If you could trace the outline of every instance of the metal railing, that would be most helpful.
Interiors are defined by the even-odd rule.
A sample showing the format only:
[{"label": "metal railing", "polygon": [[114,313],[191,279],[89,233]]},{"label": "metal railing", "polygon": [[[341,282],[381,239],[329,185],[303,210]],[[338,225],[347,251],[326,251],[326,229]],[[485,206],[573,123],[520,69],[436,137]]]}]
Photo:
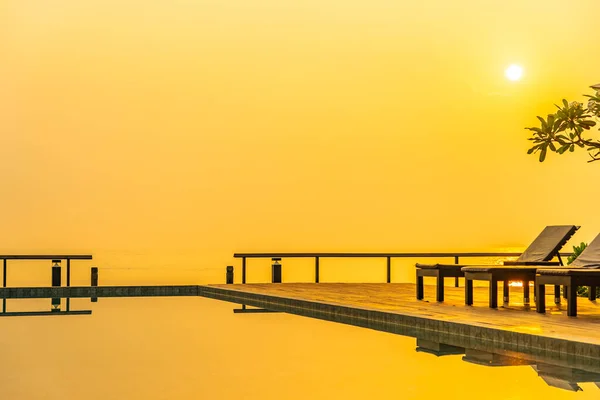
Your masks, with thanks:
[{"label": "metal railing", "polygon": [[[394,258],[454,258],[454,264],[459,264],[460,257],[518,257],[523,253],[517,252],[406,252],[404,253],[235,253],[234,258],[242,258],[242,283],[246,284],[246,260],[250,258],[281,258],[314,258],[315,262],[315,283],[319,283],[320,267],[320,258],[385,258],[387,261],[387,283],[391,283],[391,260]],[[573,253],[560,253],[558,257],[571,255]],[[454,282],[458,287],[458,277]]]},{"label": "metal railing", "polygon": [[66,276],[66,285],[70,287],[70,260],[92,260],[92,255],[0,255],[0,258],[3,262],[3,287],[7,287],[7,260],[66,260],[66,265],[67,269]]}]

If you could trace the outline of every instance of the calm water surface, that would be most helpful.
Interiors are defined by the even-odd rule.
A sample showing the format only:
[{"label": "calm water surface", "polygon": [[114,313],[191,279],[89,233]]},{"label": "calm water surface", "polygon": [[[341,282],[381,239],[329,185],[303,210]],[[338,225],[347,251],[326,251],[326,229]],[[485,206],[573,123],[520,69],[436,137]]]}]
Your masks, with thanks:
[{"label": "calm water surface", "polygon": [[[70,310],[93,310],[91,315],[18,316],[1,318],[3,361],[0,365],[0,399],[334,399],[398,399],[481,399],[599,399],[600,389],[592,382],[580,382],[579,387],[584,391],[575,392],[551,386],[540,377],[532,365],[490,367],[463,361],[464,354],[438,356],[416,351],[416,339],[383,332],[281,313],[237,314],[231,311],[239,305],[197,297],[170,298],[100,298],[96,304],[87,299],[70,299]],[[51,299],[7,300],[6,311],[50,311]],[[558,379],[553,385],[576,388],[566,381]],[[560,369],[553,374],[573,374],[570,370]],[[579,379],[596,380],[595,373],[582,378],[579,372]],[[61,310],[66,310],[66,299],[61,300]]]}]

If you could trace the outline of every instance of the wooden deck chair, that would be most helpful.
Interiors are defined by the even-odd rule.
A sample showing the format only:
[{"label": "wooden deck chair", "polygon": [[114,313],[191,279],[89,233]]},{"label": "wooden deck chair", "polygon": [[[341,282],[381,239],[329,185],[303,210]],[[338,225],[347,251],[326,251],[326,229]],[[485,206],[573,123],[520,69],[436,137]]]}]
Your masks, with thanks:
[{"label": "wooden deck chair", "polygon": [[580,286],[589,286],[589,300],[596,300],[596,287],[600,286],[600,233],[569,266],[564,268],[548,269],[538,269],[536,277],[536,286],[538,293],[537,312],[541,313],[545,313],[545,285],[564,285],[568,302],[567,311],[568,316],[577,316],[577,288]]},{"label": "wooden deck chair", "polygon": [[[465,304],[473,305],[473,280],[489,281],[489,308],[497,308],[498,286],[499,281],[503,281],[503,300],[506,305],[509,301],[509,281],[523,281],[524,304],[530,303],[529,282],[535,281],[536,272],[538,268],[563,265],[559,251],[579,228],[578,226],[548,226],[542,232],[516,262],[504,262],[502,266],[468,266],[461,269],[465,276]],[[556,296],[560,302],[560,287],[556,285],[555,290]],[[559,257],[557,262],[549,261],[555,256]]]},{"label": "wooden deck chair", "polygon": [[[564,226],[547,226],[540,234],[520,256],[516,261],[511,262],[505,261],[503,265],[527,265],[545,263],[546,266],[561,264],[559,251],[579,227],[572,225]],[[436,300],[440,302],[444,300],[444,278],[449,277],[466,277],[461,268],[468,267],[468,265],[454,264],[426,264],[416,263],[416,296],[418,300],[422,300],[424,296],[424,288],[423,277],[435,277],[437,286],[436,295]],[[559,262],[550,262],[555,256],[559,256]]]}]

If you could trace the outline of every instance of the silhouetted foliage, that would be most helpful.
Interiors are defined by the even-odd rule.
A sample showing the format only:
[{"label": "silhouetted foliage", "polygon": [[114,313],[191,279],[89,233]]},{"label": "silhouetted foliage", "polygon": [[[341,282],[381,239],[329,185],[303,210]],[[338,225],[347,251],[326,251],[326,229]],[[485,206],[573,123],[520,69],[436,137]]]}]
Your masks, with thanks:
[{"label": "silhouetted foliage", "polygon": [[573,246],[573,254],[568,257],[567,260],[567,265],[570,265],[583,251],[587,246],[587,243],[583,242],[578,246],[576,245]]},{"label": "silhouetted foliage", "polygon": [[596,120],[600,119],[600,84],[592,86],[595,91],[595,95],[584,95],[590,99],[585,107],[583,103],[575,101],[569,102],[563,98],[562,106],[556,105],[558,111],[553,114],[548,114],[547,118],[537,117],[541,123],[541,127],[532,127],[524,128],[533,132],[533,137],[529,138],[535,145],[528,150],[528,154],[539,153],[539,161],[544,162],[548,150],[561,154],[567,151],[573,152],[577,147],[586,149],[591,158],[590,162],[600,160],[600,140],[587,137],[591,128],[597,125]]},{"label": "silhouetted foliage", "polygon": [[[587,243],[582,242],[579,246],[573,246],[573,254],[571,255],[567,258],[567,265],[570,265],[581,253],[587,246]],[[588,293],[589,287],[584,286],[580,286],[577,290],[577,295],[583,297],[587,297]],[[596,289],[597,293],[597,297],[600,297],[600,287]]]}]

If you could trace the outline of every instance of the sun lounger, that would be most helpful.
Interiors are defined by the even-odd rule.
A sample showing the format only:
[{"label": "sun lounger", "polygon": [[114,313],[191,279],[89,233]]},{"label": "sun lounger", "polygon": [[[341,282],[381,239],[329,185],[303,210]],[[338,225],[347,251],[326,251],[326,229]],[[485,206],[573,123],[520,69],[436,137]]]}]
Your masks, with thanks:
[{"label": "sun lounger", "polygon": [[[473,280],[483,280],[489,282],[489,308],[497,308],[497,290],[499,281],[503,281],[503,298],[505,304],[509,302],[509,281],[523,281],[524,304],[530,303],[529,282],[535,280],[537,268],[544,267],[559,266],[563,264],[560,258],[559,251],[577,230],[579,226],[549,226],[542,232],[516,262],[504,262],[504,266],[468,266],[461,269],[465,276],[465,304],[473,305]],[[557,255],[560,261],[556,262],[548,261]],[[559,292],[560,288],[556,286],[554,292]]]},{"label": "sun lounger", "polygon": [[[549,262],[556,256],[560,257],[558,252],[576,231],[580,227],[571,225],[563,225],[559,226],[547,226],[516,261],[508,262],[504,262],[504,265],[524,266],[531,265],[539,265],[544,262],[546,266],[559,265],[562,262]],[[416,296],[419,301],[424,298],[424,288],[423,277],[435,277],[437,286],[436,293],[436,300],[440,302],[444,300],[444,278],[449,277],[466,277],[462,269],[471,266],[456,264],[424,264],[416,263]],[[530,268],[531,271],[529,276],[533,274],[530,280],[535,280],[535,268]],[[496,268],[499,266],[486,266]],[[472,297],[472,285],[471,287],[471,299]],[[497,292],[497,284],[495,287]]]},{"label": "sun lounger", "polygon": [[541,313],[545,313],[545,285],[564,285],[566,292],[568,304],[567,311],[568,316],[577,316],[577,288],[580,286],[589,286],[589,300],[596,300],[596,287],[600,285],[600,233],[569,266],[564,268],[548,269],[537,269],[536,284],[538,293],[537,312]]}]

